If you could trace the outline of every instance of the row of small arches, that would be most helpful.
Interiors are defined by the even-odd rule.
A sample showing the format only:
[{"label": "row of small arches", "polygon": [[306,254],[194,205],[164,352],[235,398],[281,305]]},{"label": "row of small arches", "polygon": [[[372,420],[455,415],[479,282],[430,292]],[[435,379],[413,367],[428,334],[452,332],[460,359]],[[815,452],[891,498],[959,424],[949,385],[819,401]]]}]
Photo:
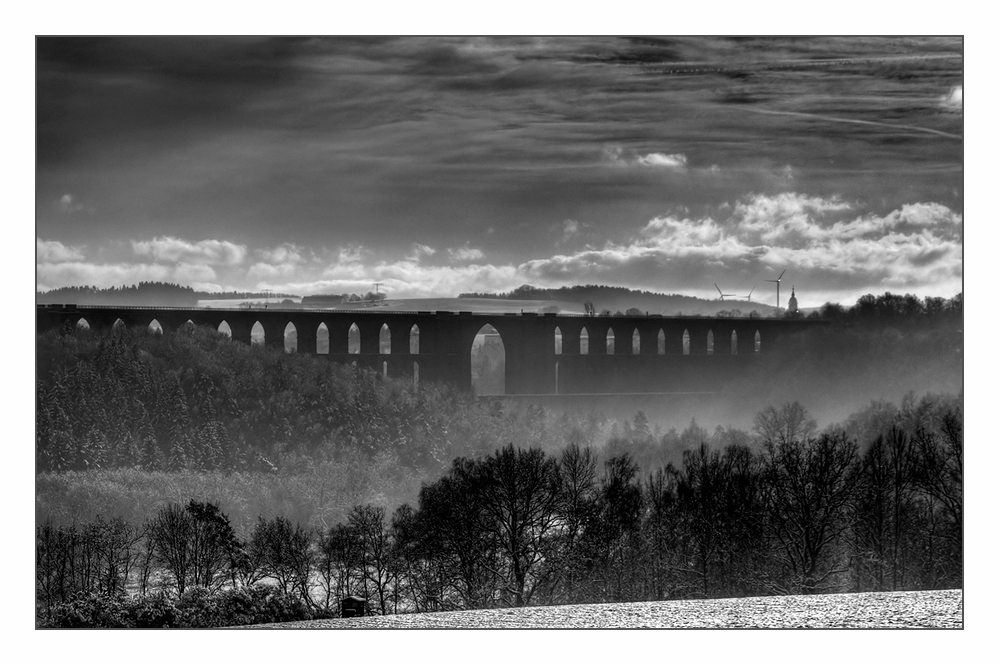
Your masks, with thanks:
[{"label": "row of small arches", "polygon": [[[328,342],[329,334],[328,326],[321,323],[317,330],[317,353],[328,354],[329,350]],[[348,333],[348,352],[354,354],[360,354],[360,329],[353,323]],[[383,324],[380,334],[380,353],[389,354],[391,346],[391,334],[387,326]],[[265,337],[263,326],[257,321],[251,331],[251,344],[263,344]],[[419,327],[414,324],[410,332],[410,354],[419,354]],[[285,327],[285,350],[290,352],[296,350],[289,347],[289,333],[298,333],[294,325],[290,323]],[[418,362],[413,362],[412,379],[414,387],[418,387],[420,380],[420,370]],[[154,318],[147,327],[152,334],[163,334],[162,325]],[[231,337],[231,329],[227,322],[223,321],[218,327],[218,331]],[[77,322],[77,328],[90,329],[90,324],[84,317]],[[117,319],[112,326],[112,330],[121,330],[126,326],[121,319]],[[387,362],[383,362],[381,370],[383,377],[389,378],[389,367]],[[324,340],[326,345],[320,344],[320,340]]]},{"label": "row of small arches", "polygon": [[[347,333],[347,354],[361,354],[361,335],[360,330],[356,323],[352,323]],[[325,323],[321,323],[318,327],[316,333],[316,346],[318,354],[329,354],[329,330]],[[392,346],[392,337],[391,332],[387,324],[383,324],[379,332],[379,354],[386,355],[391,354]],[[284,333],[285,347],[287,351],[293,351],[297,349],[297,330],[293,323],[289,322],[285,328]],[[418,325],[414,324],[411,328],[409,334],[409,354],[416,355],[420,353],[420,333]],[[264,344],[264,329],[258,321],[251,330],[251,344]],[[220,331],[231,335],[231,332],[223,331],[222,326],[228,327],[224,321],[220,326]]]},{"label": "row of small arches", "polygon": [[[316,354],[329,354],[329,330],[325,323],[320,323],[316,333]],[[361,349],[360,330],[356,323],[352,323],[348,331],[348,354],[359,354]],[[379,333],[379,354],[387,355],[391,354],[391,332],[387,324],[383,324]],[[284,335],[285,351],[297,351],[297,328],[290,321],[285,328]],[[419,326],[415,324],[410,328],[409,353],[415,355],[420,354]],[[258,320],[251,329],[251,344],[261,345],[265,343],[265,333],[262,325]],[[615,354],[615,333],[611,327],[605,335],[606,354]],[[589,354],[589,335],[585,327],[580,331],[580,355]],[[639,354],[641,346],[641,334],[636,328],[632,335],[631,354]],[[657,340],[657,353],[664,356],[666,343],[665,332],[660,328]],[[689,331],[685,329],[682,335],[682,353],[689,356],[691,338]],[[709,330],[706,337],[706,354],[713,355],[715,348],[714,332]],[[562,355],[562,334],[560,328],[555,328],[555,355]],[[730,353],[735,356],[738,351],[738,335],[734,329],[730,336]],[[148,327],[151,332],[162,333],[162,325],[154,318]],[[761,349],[761,337],[758,330],[754,336],[754,352],[759,353]],[[231,336],[231,329],[225,320],[218,327],[219,332]],[[78,327],[89,328],[89,324],[84,317],[77,322]],[[113,323],[113,328],[124,327],[120,318]]]},{"label": "row of small arches", "polygon": [[[316,333],[317,354],[329,354],[329,330],[325,323],[320,323]],[[290,321],[284,329],[284,349],[289,352],[297,350],[298,330]],[[348,354],[360,354],[360,330],[356,323],[352,323],[348,331]],[[391,354],[391,333],[386,323],[382,325],[379,334],[379,354],[387,355]],[[420,342],[419,326],[414,323],[409,332],[409,353],[415,355],[419,354]],[[251,345],[261,345],[265,344],[265,330],[258,320],[251,329]],[[162,334],[163,329],[158,320],[153,319],[148,326],[148,330],[155,334]],[[232,333],[230,326],[225,320],[218,327],[218,331],[231,337]],[[91,325],[84,317],[77,322],[77,327],[89,329]],[[121,319],[116,319],[111,329],[122,329],[125,325]]]},{"label": "row of small arches", "polygon": [[[580,331],[580,354],[586,356],[589,352],[589,335],[585,327]],[[615,354],[615,334],[611,327],[606,334],[605,341],[607,354]],[[632,335],[631,353],[636,355],[640,353],[641,345],[641,334],[636,328]],[[660,328],[657,339],[657,352],[660,356],[665,354],[666,342],[665,332]],[[682,352],[685,356],[690,354],[690,344],[691,338],[689,331],[685,329],[682,335]],[[706,354],[713,355],[715,348],[714,332],[709,330],[706,339]],[[562,332],[557,326],[555,332],[555,355],[562,355]],[[737,332],[733,330],[730,337],[730,353],[735,356],[738,351],[738,337]],[[759,331],[756,331],[754,337],[754,353],[759,353],[761,349],[761,337]]]}]

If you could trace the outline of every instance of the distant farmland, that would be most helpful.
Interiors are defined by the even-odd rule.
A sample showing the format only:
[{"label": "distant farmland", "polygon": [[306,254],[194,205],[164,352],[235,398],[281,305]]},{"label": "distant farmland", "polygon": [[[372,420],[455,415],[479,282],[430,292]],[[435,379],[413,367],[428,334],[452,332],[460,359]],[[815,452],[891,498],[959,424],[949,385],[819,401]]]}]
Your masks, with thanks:
[{"label": "distant farmland", "polygon": [[[469,311],[477,313],[532,312],[554,312],[576,314],[584,314],[583,304],[565,301],[491,299],[487,298],[428,298],[426,299],[391,299],[378,302],[346,302],[332,306],[326,305],[313,307],[306,305],[305,309],[367,310],[375,308],[402,311]],[[198,307],[227,308],[237,308],[249,304],[253,309],[264,308],[265,300],[259,298],[242,300],[198,300]],[[267,308],[279,309],[290,306],[286,303],[282,304],[282,299],[275,298],[266,301]],[[303,308],[299,300],[289,307],[297,309]]]}]

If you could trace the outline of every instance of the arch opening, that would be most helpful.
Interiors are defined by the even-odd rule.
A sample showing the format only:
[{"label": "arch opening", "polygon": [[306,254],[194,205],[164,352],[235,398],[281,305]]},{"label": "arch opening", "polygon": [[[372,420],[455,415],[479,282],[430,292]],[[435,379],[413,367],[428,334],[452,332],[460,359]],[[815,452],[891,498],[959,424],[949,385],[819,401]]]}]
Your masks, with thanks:
[{"label": "arch opening", "polygon": [[473,341],[471,352],[471,382],[474,395],[500,395],[505,394],[505,348],[501,335],[493,326],[486,324],[480,328]]},{"label": "arch opening", "polygon": [[754,337],[754,353],[760,353],[761,349],[761,337],[759,331],[757,330]]},{"label": "arch opening", "polygon": [[260,346],[265,344],[266,338],[265,332],[262,324],[258,321],[256,321],[251,329],[251,346]]},{"label": "arch opening", "polygon": [[418,355],[420,352],[420,331],[418,325],[414,324],[411,328],[410,332],[409,347],[409,353],[412,355]]},{"label": "arch opening", "polygon": [[323,322],[317,327],[316,336],[316,350],[317,354],[328,355],[330,351],[330,334],[328,326]]},{"label": "arch opening", "polygon": [[227,336],[231,339],[232,335],[231,327],[229,325],[224,319],[217,328],[217,331]]},{"label": "arch opening", "polygon": [[148,333],[155,335],[163,335],[163,330],[162,326],[157,319],[154,318],[147,327]]},{"label": "arch opening", "polygon": [[359,354],[361,345],[360,342],[360,330],[356,323],[352,323],[348,331],[348,354]]},{"label": "arch opening", "polygon": [[657,355],[665,355],[665,334],[663,328],[658,332],[657,341]]},{"label": "arch opening", "polygon": [[683,332],[682,341],[682,351],[683,355],[690,355],[690,336],[688,330],[685,329]]},{"label": "arch opening", "polygon": [[606,351],[607,355],[613,355],[615,352],[615,337],[613,329],[608,329],[606,337]]},{"label": "arch opening", "polygon": [[117,318],[112,325],[111,330],[113,334],[119,336],[124,333],[126,329],[126,325],[121,318]]},{"label": "arch opening", "polygon": [[587,355],[589,350],[589,338],[588,333],[585,327],[583,327],[580,333],[580,355]]},{"label": "arch opening", "polygon": [[714,347],[714,340],[713,331],[709,330],[707,334],[707,352],[706,350],[707,355],[713,355]]},{"label": "arch opening", "polygon": [[557,396],[559,393],[559,361],[556,361],[555,366],[555,374],[554,391]]},{"label": "arch opening", "polygon": [[298,346],[298,335],[296,326],[290,321],[286,326],[284,332],[284,349],[286,353],[293,353],[297,352]]},{"label": "arch opening", "polygon": [[419,363],[414,361],[413,366],[413,388],[416,389],[419,387],[419,380],[420,382],[419,373]]},{"label": "arch opening", "polygon": [[637,328],[633,331],[632,340],[631,351],[633,355],[640,354],[641,346],[641,337],[640,333]]},{"label": "arch opening", "polygon": [[387,361],[383,361],[382,364],[382,377],[387,379],[388,377],[388,365]]},{"label": "arch opening", "polygon": [[730,349],[731,355],[737,355],[738,351],[738,343],[737,332],[733,329],[731,336],[731,344],[730,342],[731,350]]},{"label": "arch opening", "polygon": [[379,332],[379,353],[383,355],[387,355],[391,354],[391,332],[387,324],[383,324]]},{"label": "arch opening", "polygon": [[88,332],[91,328],[91,326],[87,320],[83,316],[76,322],[75,329],[82,331],[87,330]]},{"label": "arch opening", "polygon": [[561,355],[563,351],[563,345],[562,334],[560,329],[557,325],[554,332],[554,351],[556,355]]}]

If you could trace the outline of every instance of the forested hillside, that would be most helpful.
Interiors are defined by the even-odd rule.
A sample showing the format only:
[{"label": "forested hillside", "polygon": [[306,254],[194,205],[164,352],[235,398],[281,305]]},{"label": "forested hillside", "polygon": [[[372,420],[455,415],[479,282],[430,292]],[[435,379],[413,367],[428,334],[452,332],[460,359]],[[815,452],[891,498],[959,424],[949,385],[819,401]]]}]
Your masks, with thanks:
[{"label": "forested hillside", "polygon": [[266,470],[303,457],[322,458],[347,448],[370,457],[393,455],[402,467],[435,472],[456,456],[486,452],[507,439],[557,447],[571,429],[536,410],[526,410],[523,415],[507,414],[450,389],[430,384],[415,389],[408,381],[385,381],[375,373],[329,362],[326,358],[247,346],[211,329],[189,326],[174,334],[157,335],[131,330],[102,335],[83,331],[69,334],[53,331],[38,336],[37,436],[36,449],[39,471],[61,471],[127,467],[149,470]]}]

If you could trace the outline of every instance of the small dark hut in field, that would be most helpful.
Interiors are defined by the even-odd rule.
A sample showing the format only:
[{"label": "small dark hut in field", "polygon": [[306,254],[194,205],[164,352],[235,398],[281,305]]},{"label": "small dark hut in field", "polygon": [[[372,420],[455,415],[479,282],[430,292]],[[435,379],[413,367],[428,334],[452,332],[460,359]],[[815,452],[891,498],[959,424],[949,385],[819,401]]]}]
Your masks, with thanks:
[{"label": "small dark hut in field", "polygon": [[347,596],[341,600],[341,617],[346,618],[361,617],[365,615],[365,599],[357,596]]}]

